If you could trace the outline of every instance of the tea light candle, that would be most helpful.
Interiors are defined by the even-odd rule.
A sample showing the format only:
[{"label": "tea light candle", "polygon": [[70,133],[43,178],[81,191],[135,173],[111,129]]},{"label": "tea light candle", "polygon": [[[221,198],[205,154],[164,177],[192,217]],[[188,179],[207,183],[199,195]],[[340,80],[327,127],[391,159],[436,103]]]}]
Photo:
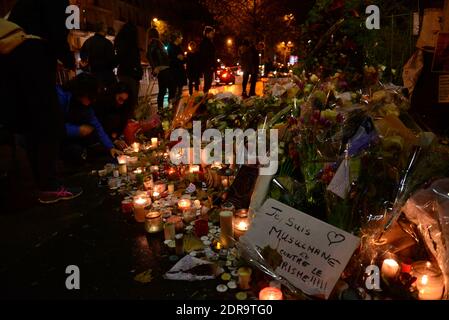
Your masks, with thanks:
[{"label": "tea light candle", "polygon": [[140,150],[140,143],[135,142],[135,143],[132,144],[132,146],[133,152],[138,153]]},{"label": "tea light candle", "polygon": [[259,295],[259,300],[266,301],[283,300],[283,296],[282,292],[279,288],[269,287],[262,290]]},{"label": "tea light candle", "polygon": [[384,259],[382,266],[381,273],[384,278],[388,280],[392,280],[396,278],[399,274],[400,270],[400,266],[396,260],[392,259],[386,259],[385,261]]},{"label": "tea light candle", "polygon": [[152,204],[149,198],[143,197],[140,196],[134,200],[134,214],[135,220],[139,223],[144,223],[147,211],[146,208],[147,207]]},{"label": "tea light candle", "polygon": [[222,163],[217,161],[216,161],[212,164],[211,169],[216,170],[221,170],[222,168]]},{"label": "tea light candle", "polygon": [[162,232],[163,228],[163,224],[162,215],[160,212],[151,212],[146,215],[145,220],[145,228],[148,233],[152,234]]},{"label": "tea light candle", "polygon": [[220,212],[220,220],[221,234],[220,241],[225,249],[231,248],[232,244],[232,239],[234,235],[233,228],[233,219],[234,217],[233,212],[229,211],[224,211]]},{"label": "tea light candle", "polygon": [[418,262],[413,265],[413,271],[412,269],[413,276],[417,278],[416,284],[418,291],[420,300],[441,300],[443,295],[444,289],[444,279],[442,274],[439,268],[435,266],[430,262]]},{"label": "tea light candle", "polygon": [[174,194],[175,192],[175,186],[174,184],[170,184],[169,186],[168,184],[168,193],[170,194]]}]

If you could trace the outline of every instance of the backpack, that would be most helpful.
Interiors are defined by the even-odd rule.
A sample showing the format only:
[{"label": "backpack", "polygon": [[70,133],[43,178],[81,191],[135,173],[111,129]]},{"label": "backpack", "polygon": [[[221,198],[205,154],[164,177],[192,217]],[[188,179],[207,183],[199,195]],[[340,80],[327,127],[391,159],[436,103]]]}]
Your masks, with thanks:
[{"label": "backpack", "polygon": [[26,33],[21,27],[14,23],[3,18],[0,18],[0,55],[6,55],[10,53],[24,42],[31,39],[36,39],[43,40],[40,37],[26,34]]}]

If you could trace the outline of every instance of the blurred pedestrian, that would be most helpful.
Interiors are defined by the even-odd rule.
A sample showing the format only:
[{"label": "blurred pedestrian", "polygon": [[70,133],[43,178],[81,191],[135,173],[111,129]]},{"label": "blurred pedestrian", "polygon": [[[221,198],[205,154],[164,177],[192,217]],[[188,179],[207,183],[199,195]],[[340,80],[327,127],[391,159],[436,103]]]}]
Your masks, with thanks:
[{"label": "blurred pedestrian", "polygon": [[175,92],[175,97],[178,101],[182,96],[184,87],[187,83],[186,73],[185,69],[186,57],[183,52],[181,46],[183,39],[182,34],[176,31],[172,36],[172,40],[168,46],[167,50],[169,55],[171,72],[173,77]]},{"label": "blurred pedestrian", "polygon": [[96,27],[96,31],[95,35],[86,40],[81,49],[80,56],[83,64],[87,70],[97,78],[100,90],[105,90],[117,82],[114,74],[114,69],[116,66],[116,58],[114,50],[114,46],[111,41],[106,38],[107,32],[107,27],[103,22],[99,22]]},{"label": "blurred pedestrian", "polygon": [[211,89],[214,75],[216,68],[217,63],[216,56],[216,49],[213,40],[215,36],[215,29],[209,26],[204,29],[203,35],[203,39],[200,45],[199,53],[200,57],[202,71],[204,75],[204,93],[208,93]]},{"label": "blurred pedestrian", "polygon": [[197,50],[197,43],[193,41],[189,43],[188,49],[189,51],[187,55],[186,65],[188,81],[189,90],[189,94],[193,96],[193,90],[199,91],[201,71],[199,54]]},{"label": "blurred pedestrian", "polygon": [[117,35],[115,41],[115,49],[117,57],[118,71],[118,75],[119,81],[126,84],[130,92],[129,103],[131,107],[135,107],[138,102],[140,83],[143,77],[143,69],[142,69],[140,52],[138,40],[138,32],[137,27],[128,21],[122,28]]},{"label": "blurred pedestrian", "polygon": [[175,91],[173,77],[170,68],[170,62],[168,54],[166,49],[163,43],[161,42],[159,33],[156,28],[152,28],[149,35],[150,39],[149,47],[147,53],[147,57],[153,71],[153,75],[157,76],[158,80],[159,91],[158,96],[158,106],[159,110],[163,110],[165,96],[168,89],[169,97],[169,104],[173,104],[175,96]]},{"label": "blurred pedestrian", "polygon": [[39,193],[38,200],[42,203],[51,203],[75,198],[82,194],[82,188],[64,188],[57,178],[57,164],[60,146],[64,133],[64,126],[63,117],[58,104],[56,88],[56,73],[58,59],[67,68],[74,71],[75,67],[74,57],[67,41],[69,31],[65,24],[67,18],[66,9],[70,4],[68,0],[55,1],[51,0],[17,0],[8,19],[23,28],[27,34],[37,36],[42,39],[27,40],[14,49],[11,53],[0,57],[1,70],[0,83],[2,102],[2,117],[0,117],[0,124],[13,134],[23,136],[27,152],[33,171]]},{"label": "blurred pedestrian", "polygon": [[[255,46],[251,44],[249,40],[244,40],[240,49],[240,59],[243,73],[242,94],[243,98],[254,96],[256,95],[256,87],[258,79],[259,67],[259,58],[257,50]],[[250,79],[251,79],[250,86],[250,91],[248,96],[247,92],[247,86]]]}]

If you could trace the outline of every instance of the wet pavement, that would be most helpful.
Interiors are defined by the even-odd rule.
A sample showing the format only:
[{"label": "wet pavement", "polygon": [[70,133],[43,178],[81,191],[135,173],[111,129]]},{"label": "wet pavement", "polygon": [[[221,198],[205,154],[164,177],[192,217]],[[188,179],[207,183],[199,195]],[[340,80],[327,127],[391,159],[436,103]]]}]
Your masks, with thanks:
[{"label": "wet pavement", "polygon": [[[151,299],[173,300],[227,299],[222,295],[218,296],[215,289],[219,280],[190,283],[164,280],[161,276],[174,265],[168,259],[169,253],[163,244],[162,237],[151,237],[146,235],[143,226],[124,216],[120,210],[121,195],[111,195],[108,189],[99,187],[97,178],[84,173],[73,176],[69,179],[72,185],[81,185],[84,189],[84,194],[80,198],[50,206],[38,206],[24,212],[0,216],[0,297],[8,299]],[[66,278],[65,269],[72,264],[80,268],[81,290],[67,291],[65,284]],[[142,284],[134,280],[135,276],[152,268],[153,281],[148,284]]]}]

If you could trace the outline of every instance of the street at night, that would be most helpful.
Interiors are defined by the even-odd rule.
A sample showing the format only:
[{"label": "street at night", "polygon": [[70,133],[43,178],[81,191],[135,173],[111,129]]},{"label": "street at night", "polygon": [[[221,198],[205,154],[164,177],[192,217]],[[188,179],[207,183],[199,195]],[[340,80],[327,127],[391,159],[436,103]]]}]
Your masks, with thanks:
[{"label": "street at night", "polygon": [[408,302],[414,311],[422,301],[449,300],[449,0],[424,1],[420,0],[133,0],[0,0],[0,301],[150,301],[146,317],[158,310],[169,319],[176,316],[209,318],[280,317],[282,312],[301,311],[310,303],[316,312],[343,309],[344,318],[355,312],[346,302]]}]

